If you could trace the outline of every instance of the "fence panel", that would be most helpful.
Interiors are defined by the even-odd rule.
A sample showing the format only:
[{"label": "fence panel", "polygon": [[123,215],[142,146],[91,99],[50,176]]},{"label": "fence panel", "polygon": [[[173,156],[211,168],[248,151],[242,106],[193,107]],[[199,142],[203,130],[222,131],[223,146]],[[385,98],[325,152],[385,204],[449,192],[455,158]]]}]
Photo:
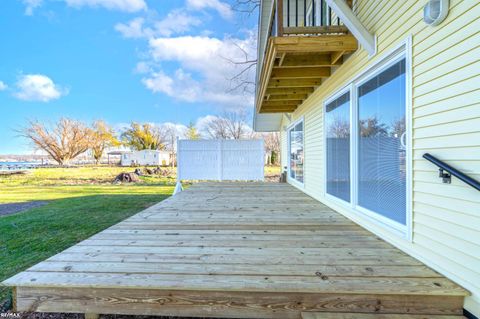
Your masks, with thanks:
[{"label": "fence panel", "polygon": [[227,180],[264,180],[264,151],[263,140],[178,140],[177,149],[177,177],[178,181],[185,180],[216,180],[220,181]]}]

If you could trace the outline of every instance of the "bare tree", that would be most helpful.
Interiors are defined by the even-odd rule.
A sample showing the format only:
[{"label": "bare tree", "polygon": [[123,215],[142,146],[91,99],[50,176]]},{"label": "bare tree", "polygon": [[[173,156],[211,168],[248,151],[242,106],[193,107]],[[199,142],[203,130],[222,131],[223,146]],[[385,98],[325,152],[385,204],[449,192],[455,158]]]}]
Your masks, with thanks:
[{"label": "bare tree", "polygon": [[233,92],[240,91],[251,94],[254,93],[255,85],[254,77],[252,73],[254,74],[257,63],[257,57],[251,57],[247,51],[239,45],[235,43],[233,43],[235,47],[237,47],[241,54],[242,58],[238,59],[234,59],[227,57],[223,58],[233,65],[237,71],[232,77],[228,78],[230,82],[230,87],[228,92]]},{"label": "bare tree", "polygon": [[388,126],[384,123],[380,122],[380,120],[377,116],[373,116],[366,119],[360,120],[360,133],[362,137],[370,137],[383,136],[387,136],[388,132]]},{"label": "bare tree", "polygon": [[[240,58],[224,57],[223,58],[233,65],[236,71],[234,75],[229,78],[230,84],[230,88],[227,92],[234,92],[241,91],[250,94],[254,93],[255,87],[254,73],[257,63],[256,51],[257,39],[254,40],[253,47],[253,56],[243,47],[237,43],[232,43],[239,51]],[[248,18],[258,12],[260,7],[261,1],[259,0],[234,0],[232,4],[232,9]]]},{"label": "bare tree", "polygon": [[224,113],[223,118],[224,118],[229,138],[234,139],[240,139],[247,138],[251,130],[246,123],[246,113],[231,112],[227,112],[229,113]]},{"label": "bare tree", "polygon": [[259,10],[260,5],[261,1],[259,0],[235,0],[232,6],[232,9],[238,12],[246,14],[249,16],[255,13],[255,11]]},{"label": "bare tree", "polygon": [[392,122],[391,126],[392,130],[389,134],[393,137],[400,138],[406,131],[406,125],[405,118],[403,115],[403,117],[396,119]]},{"label": "bare tree", "polygon": [[176,157],[176,143],[177,137],[179,137],[180,133],[175,125],[171,124],[173,125],[166,125],[165,128],[167,139],[167,144],[166,148],[170,153],[170,159],[171,167],[175,167]]},{"label": "bare tree", "polygon": [[330,137],[341,138],[346,138],[350,136],[350,125],[348,120],[342,118],[337,116],[333,120],[328,126],[328,134]]},{"label": "bare tree", "polygon": [[20,135],[30,140],[36,148],[44,151],[50,155],[58,164],[63,165],[67,164],[70,160],[85,152],[89,149],[91,140],[92,132],[84,123],[76,120],[65,118],[61,118],[60,120],[49,127],[43,123],[36,121],[30,121],[28,126],[20,130]]},{"label": "bare tree", "polygon": [[147,149],[154,150],[162,150],[166,149],[167,132],[165,128],[161,127],[155,126],[149,123],[139,124],[132,121],[130,128],[123,132],[121,136],[124,144],[129,146],[137,150],[143,150]]},{"label": "bare tree", "polygon": [[214,139],[228,139],[229,135],[227,130],[226,121],[224,118],[219,117],[215,117],[215,118],[210,119],[206,125],[205,129],[207,136],[207,138]]},{"label": "bare tree", "polygon": [[216,139],[242,139],[251,137],[253,132],[247,124],[245,119],[246,117],[244,113],[226,112],[223,116],[219,117],[214,117],[207,123],[206,128],[206,132],[209,138]]},{"label": "bare tree", "polygon": [[92,151],[93,156],[97,164],[98,164],[106,148],[113,146],[118,146],[120,143],[115,134],[115,131],[107,124],[103,121],[95,121],[92,126],[92,134],[91,138],[90,147]]},{"label": "bare tree", "polygon": [[280,133],[278,132],[270,132],[268,133],[264,133],[263,132],[262,137],[264,141],[265,152],[268,154],[269,158],[269,163],[272,164],[276,165],[280,163],[280,157],[279,159],[280,149]]}]

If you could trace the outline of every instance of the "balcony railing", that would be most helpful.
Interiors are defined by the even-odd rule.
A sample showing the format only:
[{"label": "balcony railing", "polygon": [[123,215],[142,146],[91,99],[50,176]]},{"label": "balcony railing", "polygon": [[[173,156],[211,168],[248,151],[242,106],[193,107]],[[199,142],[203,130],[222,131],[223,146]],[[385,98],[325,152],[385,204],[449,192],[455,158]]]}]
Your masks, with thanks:
[{"label": "balcony railing", "polygon": [[272,15],[269,36],[308,35],[312,35],[330,33],[341,33],[346,32],[346,28],[343,26],[341,21],[327,4],[325,0],[274,0],[272,10]]}]

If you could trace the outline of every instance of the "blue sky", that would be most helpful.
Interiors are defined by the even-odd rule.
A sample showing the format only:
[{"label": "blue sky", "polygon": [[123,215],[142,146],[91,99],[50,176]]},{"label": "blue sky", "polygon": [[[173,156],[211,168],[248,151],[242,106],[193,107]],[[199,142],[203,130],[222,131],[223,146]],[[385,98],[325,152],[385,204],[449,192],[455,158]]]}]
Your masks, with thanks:
[{"label": "blue sky", "polygon": [[[2,1],[0,13],[0,133],[0,154],[30,152],[27,141],[17,137],[15,131],[30,119],[49,122],[64,116],[89,122],[101,118],[116,127],[132,121],[161,123],[168,122],[179,124],[200,123],[206,115],[216,115],[235,110],[251,111],[254,96],[241,90],[229,91],[235,84],[229,80],[240,69],[228,60],[240,61],[246,57],[255,59],[255,33],[257,17],[241,15],[233,10],[230,3],[217,0],[9,0]],[[247,77],[253,78],[253,71]]]}]

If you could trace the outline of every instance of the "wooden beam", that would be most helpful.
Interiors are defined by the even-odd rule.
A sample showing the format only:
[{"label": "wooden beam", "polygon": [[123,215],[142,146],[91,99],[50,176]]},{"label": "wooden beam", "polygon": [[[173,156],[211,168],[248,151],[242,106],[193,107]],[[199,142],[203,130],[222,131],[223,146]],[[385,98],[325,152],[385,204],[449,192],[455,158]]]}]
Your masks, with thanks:
[{"label": "wooden beam", "polygon": [[376,46],[376,40],[375,35],[369,32],[362,23],[349,6],[344,0],[326,0],[327,3],[341,20],[345,24],[355,37],[361,43],[363,47],[369,54],[371,56],[375,54],[377,49]]},{"label": "wooden beam", "polygon": [[302,100],[287,100],[285,101],[265,101],[262,103],[262,107],[273,106],[275,107],[280,106],[294,106],[298,105],[302,103]]},{"label": "wooden beam", "polygon": [[307,67],[289,68],[285,68],[277,67],[272,69],[271,78],[274,79],[297,79],[308,78],[306,79],[313,78],[311,79],[324,78],[331,76],[331,71],[329,67]]},{"label": "wooden beam", "polygon": [[280,108],[282,109],[274,108],[262,108],[260,111],[260,113],[291,113],[295,111],[296,109],[296,107],[291,107],[293,108]]},{"label": "wooden beam", "polygon": [[288,52],[300,52],[307,53],[322,52],[343,51],[352,52],[358,49],[357,39],[348,33],[347,35],[337,35],[305,37],[298,36],[284,37],[275,37],[271,38],[276,50],[279,53]]},{"label": "wooden beam", "polygon": [[262,70],[260,75],[259,84],[258,82],[259,88],[257,96],[256,94],[255,109],[260,110],[260,105],[262,101],[265,94],[265,91],[267,87],[272,69],[275,62],[276,56],[277,55],[275,47],[273,44],[273,38],[269,38],[267,45],[267,49],[265,55],[264,62],[262,66]]},{"label": "wooden beam", "polygon": [[287,100],[303,100],[307,98],[309,96],[306,94],[285,94],[281,95],[267,95],[270,97],[266,100],[270,101]]},{"label": "wooden beam", "polygon": [[277,95],[294,94],[309,94],[313,93],[314,89],[312,88],[269,88],[266,90],[266,94],[273,96]]},{"label": "wooden beam", "polygon": [[280,65],[284,68],[291,67],[328,67],[332,66],[331,59],[331,54],[288,54],[284,59],[282,65]]},{"label": "wooden beam", "polygon": [[345,52],[346,51],[336,51],[338,52],[333,52],[331,55],[331,64],[334,65],[341,59]]},{"label": "wooden beam", "polygon": [[283,20],[283,0],[275,0],[276,4],[276,12],[277,32],[277,36],[281,37],[284,33]]},{"label": "wooden beam", "polygon": [[298,87],[309,88],[313,88],[318,86],[322,84],[320,79],[271,79],[269,83],[268,84],[268,88],[291,88]]},{"label": "wooden beam", "polygon": [[286,53],[282,53],[279,61],[278,66],[282,66],[284,59],[285,59]]},{"label": "wooden beam", "polygon": [[348,28],[344,26],[308,26],[304,27],[286,27],[283,29],[283,33],[288,35],[303,34],[317,35],[334,34],[346,33],[348,32]]},{"label": "wooden beam", "polygon": [[299,106],[297,105],[292,105],[288,106],[262,106],[261,109],[262,112],[268,112],[272,113],[277,112],[293,112]]}]

